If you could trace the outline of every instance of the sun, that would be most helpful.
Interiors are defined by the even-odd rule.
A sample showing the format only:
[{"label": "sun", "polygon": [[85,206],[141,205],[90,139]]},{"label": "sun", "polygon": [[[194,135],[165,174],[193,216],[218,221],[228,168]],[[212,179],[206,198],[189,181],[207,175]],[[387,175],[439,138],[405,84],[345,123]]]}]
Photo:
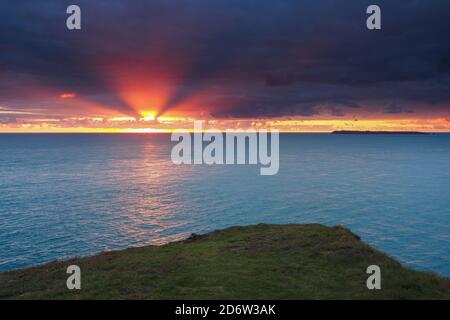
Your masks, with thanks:
[{"label": "sun", "polygon": [[152,112],[144,112],[140,113],[142,114],[142,119],[145,121],[152,121],[156,120],[156,113]]}]

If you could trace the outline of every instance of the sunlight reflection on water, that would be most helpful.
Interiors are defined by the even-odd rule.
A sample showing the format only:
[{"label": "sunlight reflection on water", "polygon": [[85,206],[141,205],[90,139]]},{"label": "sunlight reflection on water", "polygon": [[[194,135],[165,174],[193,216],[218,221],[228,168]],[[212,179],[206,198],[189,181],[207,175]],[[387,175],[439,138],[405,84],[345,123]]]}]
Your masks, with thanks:
[{"label": "sunlight reflection on water", "polygon": [[102,251],[149,244],[160,244],[185,238],[192,232],[200,233],[235,225],[262,223],[317,223],[346,225],[366,241],[410,266],[450,275],[450,190],[449,185],[450,135],[414,136],[344,136],[322,135],[281,135],[280,173],[275,176],[260,176],[258,166],[175,166],[170,160],[171,143],[169,134],[153,135],[0,135],[0,270],[7,270],[74,256],[88,255]]}]

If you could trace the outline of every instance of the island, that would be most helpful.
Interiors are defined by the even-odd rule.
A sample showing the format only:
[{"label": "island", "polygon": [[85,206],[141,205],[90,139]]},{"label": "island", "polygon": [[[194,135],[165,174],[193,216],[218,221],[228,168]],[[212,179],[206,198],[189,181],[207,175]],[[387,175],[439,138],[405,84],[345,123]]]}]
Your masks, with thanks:
[{"label": "island", "polygon": [[[148,246],[103,253],[94,256],[54,262],[32,268],[0,273],[0,299],[450,299],[450,279],[435,274],[413,270],[405,267],[395,260],[365,243],[347,228],[340,226],[330,227],[318,224],[297,224],[279,225],[260,224],[249,226],[236,226],[202,235],[194,234],[185,240],[160,246]],[[82,285],[81,290],[68,290],[66,286],[67,268],[71,265],[80,266]],[[368,278],[367,267],[377,265],[381,271],[381,289],[369,290],[366,284]]]}]

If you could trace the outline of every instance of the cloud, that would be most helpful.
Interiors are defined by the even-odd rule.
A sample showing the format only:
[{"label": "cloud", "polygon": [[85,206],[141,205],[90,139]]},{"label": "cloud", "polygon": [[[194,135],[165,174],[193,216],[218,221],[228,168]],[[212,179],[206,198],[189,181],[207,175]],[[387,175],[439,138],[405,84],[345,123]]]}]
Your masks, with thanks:
[{"label": "cloud", "polygon": [[384,113],[388,114],[392,114],[409,113],[413,113],[415,112],[411,110],[397,104],[398,103],[393,102],[387,106],[384,111]]},{"label": "cloud", "polygon": [[75,93],[69,92],[71,93],[64,93],[60,95],[60,98],[63,99],[68,99],[75,98],[77,95]]},{"label": "cloud", "polygon": [[[445,30],[450,29],[448,15],[450,4],[449,0],[426,0],[379,1],[383,23],[381,31],[368,31],[365,26],[366,8],[371,1],[349,0],[336,5],[335,1],[289,0],[280,2],[271,0],[249,1],[228,0],[187,2],[182,0],[125,1],[121,0],[77,1],[82,11],[82,31],[70,33],[65,27],[65,3],[57,0],[3,3],[0,15],[0,70],[0,103],[25,111],[32,105],[44,106],[52,113],[89,113],[73,103],[76,99],[51,99],[63,93],[75,92],[92,104],[104,106],[114,112],[139,118],[140,109],[156,104],[151,99],[135,106],[123,98],[133,90],[141,90],[140,95],[153,97],[154,86],[158,88],[158,114],[170,113],[195,101],[198,114],[205,112],[217,117],[237,117],[252,118],[291,116],[308,117],[321,116],[325,111],[336,117],[349,116],[358,113],[377,113],[379,106],[396,100],[382,111],[385,115],[403,113],[448,115],[450,103],[450,45]],[[140,86],[123,86],[136,81]]]},{"label": "cloud", "polygon": [[334,106],[332,106],[328,109],[330,109],[332,115],[334,116],[343,117],[345,114],[342,109],[339,108]]},{"label": "cloud", "polygon": [[0,124],[13,124],[17,122],[17,119],[14,117],[4,117],[0,116]]}]

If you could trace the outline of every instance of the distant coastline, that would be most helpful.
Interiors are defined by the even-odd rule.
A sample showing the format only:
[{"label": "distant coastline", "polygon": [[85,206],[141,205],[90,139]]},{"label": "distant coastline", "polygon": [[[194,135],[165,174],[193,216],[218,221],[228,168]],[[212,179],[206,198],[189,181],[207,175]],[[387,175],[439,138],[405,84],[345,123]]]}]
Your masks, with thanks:
[{"label": "distant coastline", "polygon": [[381,134],[399,134],[418,135],[429,135],[433,133],[410,131],[368,131],[348,130],[341,130],[339,131],[333,131],[332,134]]}]

